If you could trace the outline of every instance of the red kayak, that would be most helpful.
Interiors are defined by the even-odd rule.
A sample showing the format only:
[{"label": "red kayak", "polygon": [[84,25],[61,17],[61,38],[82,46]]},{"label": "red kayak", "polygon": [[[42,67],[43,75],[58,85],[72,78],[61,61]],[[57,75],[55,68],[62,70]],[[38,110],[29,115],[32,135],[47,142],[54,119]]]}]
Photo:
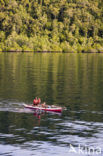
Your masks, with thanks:
[{"label": "red kayak", "polygon": [[24,107],[27,108],[34,110],[41,110],[45,111],[58,112],[62,112],[62,108],[60,107],[55,107],[57,106],[53,107],[55,106],[42,107],[30,105],[24,104]]}]

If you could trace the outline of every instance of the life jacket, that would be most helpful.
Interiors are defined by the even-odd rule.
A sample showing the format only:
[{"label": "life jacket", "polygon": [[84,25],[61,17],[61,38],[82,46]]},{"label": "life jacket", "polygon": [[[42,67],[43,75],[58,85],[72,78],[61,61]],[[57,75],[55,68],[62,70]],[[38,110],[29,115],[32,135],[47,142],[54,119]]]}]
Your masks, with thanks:
[{"label": "life jacket", "polygon": [[37,105],[38,104],[38,100],[34,99],[33,102],[33,104]]},{"label": "life jacket", "polygon": [[35,99],[33,100],[33,104],[37,105],[38,104],[41,102],[40,97],[39,99]]}]

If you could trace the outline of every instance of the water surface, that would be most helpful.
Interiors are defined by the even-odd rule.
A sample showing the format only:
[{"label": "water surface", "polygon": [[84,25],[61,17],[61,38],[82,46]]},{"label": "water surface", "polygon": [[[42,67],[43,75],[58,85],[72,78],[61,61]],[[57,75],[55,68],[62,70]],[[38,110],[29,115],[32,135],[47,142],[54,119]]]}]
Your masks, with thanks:
[{"label": "water surface", "polygon": [[[102,153],[97,155],[103,155],[103,87],[103,54],[63,54],[59,53],[55,54],[47,53],[42,54],[26,53],[0,53],[0,155],[8,155],[13,156],[28,155],[44,156],[48,155],[50,156],[54,155],[55,156],[59,155],[62,156],[89,155],[89,154],[85,152],[85,147],[90,147],[95,149],[95,152],[90,154],[91,155],[96,155],[96,149],[101,148]],[[43,113],[40,115],[38,115],[34,112],[27,109],[24,109],[23,104],[31,104],[35,96],[42,98],[42,101],[46,101],[49,105],[55,104],[67,107],[67,110],[61,114],[49,113]],[[78,148],[79,144],[83,148],[85,153],[78,153]],[[77,153],[70,152],[70,144],[74,147]]]}]

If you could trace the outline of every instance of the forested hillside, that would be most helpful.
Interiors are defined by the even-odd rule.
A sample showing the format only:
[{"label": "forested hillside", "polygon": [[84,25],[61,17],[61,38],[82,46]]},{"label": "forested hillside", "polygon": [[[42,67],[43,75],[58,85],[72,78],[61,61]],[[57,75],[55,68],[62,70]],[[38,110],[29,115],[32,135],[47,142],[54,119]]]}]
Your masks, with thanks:
[{"label": "forested hillside", "polygon": [[103,52],[103,0],[0,0],[0,51],[10,51],[8,50],[26,51],[30,50],[37,51],[52,51],[75,52]]}]

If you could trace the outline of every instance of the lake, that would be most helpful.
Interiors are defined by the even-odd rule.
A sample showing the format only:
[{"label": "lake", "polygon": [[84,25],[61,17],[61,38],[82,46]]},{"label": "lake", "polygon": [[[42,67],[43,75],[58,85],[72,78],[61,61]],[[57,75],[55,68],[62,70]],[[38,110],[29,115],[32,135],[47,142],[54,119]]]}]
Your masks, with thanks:
[{"label": "lake", "polygon": [[[23,155],[28,156],[32,155],[41,156],[75,156],[90,155],[97,156],[95,155],[103,156],[103,54],[80,54],[64,53],[66,54],[58,53],[0,53],[0,155],[11,156],[21,156]],[[49,105],[57,105],[64,106],[68,109],[59,114],[55,113],[44,113],[38,114],[34,112],[23,107],[23,104],[32,104],[34,97],[39,97]]]}]

